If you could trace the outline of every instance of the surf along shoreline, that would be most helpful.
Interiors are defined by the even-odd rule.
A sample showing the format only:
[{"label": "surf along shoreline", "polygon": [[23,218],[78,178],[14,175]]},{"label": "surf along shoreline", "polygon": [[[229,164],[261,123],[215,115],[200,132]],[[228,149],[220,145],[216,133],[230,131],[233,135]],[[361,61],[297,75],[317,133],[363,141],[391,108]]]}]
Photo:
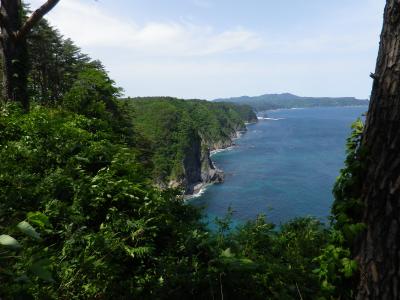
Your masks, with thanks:
[{"label": "surf along shoreline", "polygon": [[[215,171],[223,175],[224,170],[218,167],[215,162],[212,158],[215,155],[223,152],[232,150],[238,147],[235,141],[241,138],[248,130],[248,126],[251,125],[257,124],[257,122],[245,122],[245,130],[240,130],[235,132],[235,134],[231,137],[232,143],[226,146],[211,150],[209,153],[209,157],[213,166]],[[203,182],[198,183],[195,187],[192,194],[183,195],[185,201],[202,196],[209,186],[218,183],[223,184],[224,180],[221,181]],[[274,109],[257,112],[257,121],[276,121],[283,120],[286,118],[273,118],[268,116],[267,113],[269,112],[283,110],[296,110],[307,109],[302,107],[296,107],[292,108],[284,108]],[[351,106],[343,106],[346,107],[360,107],[366,105],[353,105]]]},{"label": "surf along shoreline", "polygon": [[[220,153],[232,150],[239,146],[234,142],[241,138],[248,130],[248,125],[255,125],[260,120],[257,115],[257,122],[245,122],[245,129],[236,131],[234,135],[231,138],[231,142],[229,145],[211,150],[209,152],[209,158],[216,172],[220,172],[223,176],[223,170],[218,167],[212,157]],[[199,197],[204,194],[208,187],[215,184],[223,184],[223,181],[215,181],[213,182],[202,182],[196,185],[194,189],[192,194],[183,195],[184,200],[187,201],[191,199]]]}]

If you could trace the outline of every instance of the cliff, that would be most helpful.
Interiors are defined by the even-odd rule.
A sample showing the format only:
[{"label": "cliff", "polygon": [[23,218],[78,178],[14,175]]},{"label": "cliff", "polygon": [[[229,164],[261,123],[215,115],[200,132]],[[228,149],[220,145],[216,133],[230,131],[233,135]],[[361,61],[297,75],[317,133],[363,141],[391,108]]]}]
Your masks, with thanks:
[{"label": "cliff", "polygon": [[152,176],[156,185],[162,188],[181,188],[187,194],[196,193],[203,185],[223,181],[223,172],[215,167],[210,157],[210,151],[233,146],[233,139],[237,137],[238,133],[246,130],[246,123],[257,122],[257,117],[249,106],[226,103],[217,103],[201,100],[184,100],[164,97],[162,98],[136,98],[127,100],[134,113],[133,121],[136,129],[148,142],[149,158],[152,164]]},{"label": "cliff", "polygon": [[[224,175],[223,170],[218,169],[213,162],[210,155],[212,151],[228,148],[234,145],[234,139],[239,138],[247,129],[244,123],[254,123],[258,120],[251,115],[251,117],[245,120],[242,124],[238,124],[233,129],[229,136],[218,140],[208,141],[200,136],[194,139],[183,162],[185,173],[184,179],[179,186],[185,186],[185,194],[195,194],[201,190],[206,185],[214,183],[222,183],[224,180]],[[172,182],[172,186],[176,185],[176,182]]]},{"label": "cliff", "polygon": [[219,183],[224,181],[223,172],[215,167],[210,157],[210,150],[207,145],[202,142],[200,136],[196,137],[193,142],[187,150],[183,163],[184,172],[181,181],[172,180],[169,184],[169,186],[183,187],[185,190],[185,194],[192,194],[196,193],[204,186],[211,183]]}]

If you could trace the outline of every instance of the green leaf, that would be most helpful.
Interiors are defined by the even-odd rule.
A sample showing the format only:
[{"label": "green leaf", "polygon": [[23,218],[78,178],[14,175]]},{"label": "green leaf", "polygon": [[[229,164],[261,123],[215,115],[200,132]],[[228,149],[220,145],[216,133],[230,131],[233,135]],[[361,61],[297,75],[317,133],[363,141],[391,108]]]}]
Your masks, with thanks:
[{"label": "green leaf", "polygon": [[75,157],[77,161],[84,162],[85,163],[89,163],[90,161],[88,158],[79,156],[77,156]]},{"label": "green leaf", "polygon": [[125,246],[124,248],[127,253],[133,258],[138,257],[144,257],[150,255],[152,251],[152,249],[153,248],[144,246],[140,247],[138,247],[132,248],[134,247]]},{"label": "green leaf", "polygon": [[34,274],[41,279],[47,281],[54,281],[52,274],[49,269],[50,265],[50,261],[47,259],[42,259],[33,264],[30,269],[33,274]]},{"label": "green leaf", "polygon": [[34,225],[38,226],[38,227],[43,229],[47,227],[50,227],[51,225],[47,216],[44,214],[40,212],[29,212],[27,215],[29,222]]},{"label": "green leaf", "polygon": [[21,246],[17,240],[12,237],[8,235],[0,235],[0,245],[14,249],[18,249],[22,247]]},{"label": "green leaf", "polygon": [[24,274],[20,276],[15,279],[16,282],[23,283],[29,283],[30,281],[29,277],[25,274]]},{"label": "green leaf", "polygon": [[225,249],[225,250],[221,252],[221,256],[224,257],[229,258],[233,257],[233,255],[230,248],[229,248]]},{"label": "green leaf", "polygon": [[341,270],[347,278],[352,276],[353,272],[357,269],[358,266],[356,261],[348,258],[343,258],[342,261],[343,268]]},{"label": "green leaf", "polygon": [[40,240],[40,234],[36,232],[36,231],[28,222],[24,221],[21,221],[17,226],[18,229],[25,234],[37,240]]}]

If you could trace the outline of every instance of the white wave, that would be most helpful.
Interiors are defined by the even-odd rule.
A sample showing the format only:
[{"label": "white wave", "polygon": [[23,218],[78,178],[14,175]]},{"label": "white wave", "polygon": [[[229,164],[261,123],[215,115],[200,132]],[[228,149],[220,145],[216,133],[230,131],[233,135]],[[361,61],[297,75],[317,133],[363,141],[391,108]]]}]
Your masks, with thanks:
[{"label": "white wave", "polygon": [[259,120],[271,120],[274,121],[283,120],[286,118],[276,118],[262,117],[258,117]]},{"label": "white wave", "polygon": [[241,138],[244,133],[243,131],[237,131],[236,134],[237,135],[233,137],[232,140],[235,140]]},{"label": "white wave", "polygon": [[190,201],[192,199],[197,198],[203,195],[207,189],[208,187],[212,185],[212,183],[207,183],[209,184],[204,184],[200,189],[193,194],[189,195],[185,195],[184,197],[184,201]]},{"label": "white wave", "polygon": [[196,193],[190,196],[192,197],[189,198],[197,198],[201,196],[202,196],[209,186],[209,184],[208,184],[206,185],[205,185]]},{"label": "white wave", "polygon": [[234,146],[230,146],[230,147],[219,149],[214,150],[210,151],[210,156],[212,156],[218,153],[231,150],[235,147]]}]

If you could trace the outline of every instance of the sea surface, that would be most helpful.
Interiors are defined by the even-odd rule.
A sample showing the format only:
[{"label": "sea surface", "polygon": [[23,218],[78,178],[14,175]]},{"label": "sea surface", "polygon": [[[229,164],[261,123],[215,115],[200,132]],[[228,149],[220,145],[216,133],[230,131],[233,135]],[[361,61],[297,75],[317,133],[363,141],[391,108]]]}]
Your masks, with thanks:
[{"label": "sea surface", "polygon": [[[355,107],[316,108],[298,109],[285,109],[265,112],[267,119],[262,119],[256,124],[248,125],[248,131],[240,138],[235,141],[236,147],[214,154],[212,158],[218,168],[222,169],[225,174],[225,182],[221,184],[214,184],[205,189],[202,194],[189,200],[191,204],[204,208],[204,217],[211,227],[216,217],[224,217],[227,213],[229,206],[233,211],[232,220],[235,225],[254,218],[260,214],[265,214],[268,220],[278,225],[295,217],[314,216],[326,222],[330,212],[330,208],[333,201],[332,188],[345,159],[345,143],[350,131],[351,123],[367,111],[367,106]],[[259,115],[264,116],[264,112]]]}]

